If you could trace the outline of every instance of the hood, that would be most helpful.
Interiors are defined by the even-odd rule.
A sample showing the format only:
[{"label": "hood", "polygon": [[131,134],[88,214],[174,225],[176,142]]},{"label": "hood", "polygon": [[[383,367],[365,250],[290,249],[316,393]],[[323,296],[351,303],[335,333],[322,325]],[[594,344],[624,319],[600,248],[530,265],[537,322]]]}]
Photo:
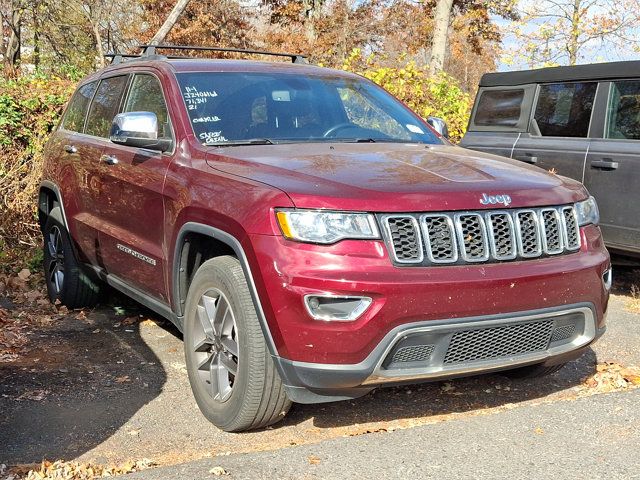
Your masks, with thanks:
[{"label": "hood", "polygon": [[483,205],[480,200],[489,196],[509,195],[511,199],[510,207],[530,207],[571,203],[586,198],[587,192],[580,183],[510,159],[452,146],[387,143],[336,143],[257,145],[213,148],[208,151],[207,162],[213,168],[270,185],[284,191],[298,208],[321,208],[378,212],[408,212],[503,208],[503,205]]}]

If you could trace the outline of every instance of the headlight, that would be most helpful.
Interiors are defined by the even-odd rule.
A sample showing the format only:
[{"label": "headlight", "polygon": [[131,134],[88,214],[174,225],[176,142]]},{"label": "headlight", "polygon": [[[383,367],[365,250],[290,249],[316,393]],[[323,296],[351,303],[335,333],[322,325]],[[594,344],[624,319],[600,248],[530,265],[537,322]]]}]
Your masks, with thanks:
[{"label": "headlight", "polygon": [[575,206],[576,213],[579,226],[591,224],[597,225],[599,222],[599,212],[597,204],[594,197],[590,197],[590,198],[584,201],[576,203]]},{"label": "headlight", "polygon": [[366,213],[350,213],[308,210],[279,210],[276,214],[282,232],[285,237],[294,240],[305,242],[325,244],[331,244],[343,239],[375,239],[380,237],[374,216]]}]

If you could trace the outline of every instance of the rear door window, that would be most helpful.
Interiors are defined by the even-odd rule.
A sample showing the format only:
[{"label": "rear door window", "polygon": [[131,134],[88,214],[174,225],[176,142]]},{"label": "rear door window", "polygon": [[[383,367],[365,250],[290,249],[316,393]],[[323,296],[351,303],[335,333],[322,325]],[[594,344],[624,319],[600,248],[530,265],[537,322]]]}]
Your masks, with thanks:
[{"label": "rear door window", "polygon": [[627,139],[640,140],[640,81],[619,81],[612,83],[607,115],[607,124],[605,134],[605,138],[620,139]]},{"label": "rear door window", "polygon": [[86,84],[80,87],[73,96],[66,111],[62,124],[62,128],[75,132],[81,132],[84,126],[85,117],[92,97],[96,89],[97,81]]},{"label": "rear door window", "polygon": [[484,126],[494,126],[513,127],[517,126],[519,122],[525,93],[523,89],[510,89],[508,90],[485,90],[481,94],[477,107],[474,121],[475,125]]},{"label": "rear door window", "polygon": [[119,111],[120,104],[126,87],[128,76],[124,75],[122,76],[112,77],[102,80],[99,85],[90,107],[85,128],[85,134],[107,138],[110,130],[113,119]]},{"label": "rear door window", "polygon": [[563,83],[541,85],[534,117],[540,132],[541,136],[566,137],[588,137],[592,109],[597,88],[597,82]]}]

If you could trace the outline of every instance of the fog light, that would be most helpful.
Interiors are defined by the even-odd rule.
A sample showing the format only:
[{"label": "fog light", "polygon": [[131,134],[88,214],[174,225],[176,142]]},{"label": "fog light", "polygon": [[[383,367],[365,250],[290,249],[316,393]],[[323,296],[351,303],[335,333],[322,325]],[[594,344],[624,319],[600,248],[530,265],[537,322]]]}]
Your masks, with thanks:
[{"label": "fog light", "polygon": [[305,295],[304,302],[308,312],[313,319],[327,321],[351,321],[355,320],[363,314],[372,303],[371,297],[348,296],[312,295]]},{"label": "fog light", "polygon": [[608,270],[603,273],[602,277],[604,286],[607,291],[610,291],[612,286],[612,268],[609,268]]}]

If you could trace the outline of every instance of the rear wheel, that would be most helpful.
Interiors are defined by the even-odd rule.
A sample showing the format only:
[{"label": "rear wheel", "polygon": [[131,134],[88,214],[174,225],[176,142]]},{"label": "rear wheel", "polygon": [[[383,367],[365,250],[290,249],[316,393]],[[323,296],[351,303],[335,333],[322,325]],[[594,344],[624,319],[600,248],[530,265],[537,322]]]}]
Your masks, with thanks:
[{"label": "rear wheel", "polygon": [[184,345],[187,369],[192,390],[199,408],[207,419],[223,430],[231,432],[262,428],[282,419],[291,406],[266,344],[240,263],[234,257],[224,256],[208,260],[197,271],[189,289],[186,302],[184,330]]},{"label": "rear wheel", "polygon": [[552,374],[563,368],[565,364],[561,364],[552,366],[545,366],[541,364],[536,364],[502,372],[506,377],[514,379],[530,379],[542,377]]},{"label": "rear wheel", "polygon": [[64,225],[62,214],[59,207],[55,207],[50,212],[43,230],[44,242],[43,266],[49,299],[52,303],[59,302],[71,309],[94,306],[97,302],[99,297],[99,286],[85,271],[75,256],[68,231]]}]

